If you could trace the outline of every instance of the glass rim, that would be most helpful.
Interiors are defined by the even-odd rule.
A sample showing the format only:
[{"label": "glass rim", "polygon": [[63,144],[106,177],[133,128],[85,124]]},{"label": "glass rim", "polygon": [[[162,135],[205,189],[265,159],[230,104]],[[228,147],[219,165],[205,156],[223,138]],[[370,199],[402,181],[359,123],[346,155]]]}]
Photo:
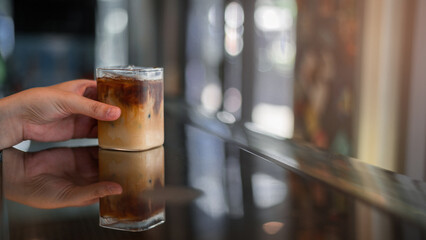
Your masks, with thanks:
[{"label": "glass rim", "polygon": [[97,72],[98,70],[109,71],[118,71],[137,72],[161,72],[165,69],[162,67],[143,67],[131,65],[124,65],[120,66],[116,66],[98,67],[96,68]]}]

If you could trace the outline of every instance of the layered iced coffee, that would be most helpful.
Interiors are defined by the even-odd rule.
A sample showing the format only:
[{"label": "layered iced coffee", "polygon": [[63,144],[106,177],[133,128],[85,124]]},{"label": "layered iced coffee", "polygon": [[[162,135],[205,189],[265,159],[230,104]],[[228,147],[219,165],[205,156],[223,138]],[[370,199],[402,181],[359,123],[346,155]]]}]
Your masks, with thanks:
[{"label": "layered iced coffee", "polygon": [[144,68],[132,67],[112,68],[98,68],[96,72],[96,76],[98,96],[98,100],[105,103],[117,106],[121,109],[121,115],[119,119],[110,122],[102,121],[98,121],[98,135],[100,147],[110,149],[133,151],[144,150],[163,145],[164,139],[164,125],[163,68]]},{"label": "layered iced coffee", "polygon": [[100,199],[100,225],[104,227],[122,230],[133,231],[141,231],[149,229],[165,221],[165,202],[154,198],[150,198],[149,194],[144,194],[145,192],[160,191],[164,188],[164,151],[163,146],[149,150],[140,152],[132,152],[108,150],[99,148],[99,175],[100,181],[112,181],[118,183],[122,186],[123,190],[122,194],[104,197]]}]

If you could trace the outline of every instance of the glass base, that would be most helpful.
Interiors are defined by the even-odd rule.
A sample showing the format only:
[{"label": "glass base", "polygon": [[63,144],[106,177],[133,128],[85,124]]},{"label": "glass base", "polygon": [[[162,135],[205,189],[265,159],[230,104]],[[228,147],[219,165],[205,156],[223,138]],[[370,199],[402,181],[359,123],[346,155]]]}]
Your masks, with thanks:
[{"label": "glass base", "polygon": [[110,147],[102,145],[99,144],[99,147],[106,150],[120,151],[129,152],[140,152],[154,149],[155,148],[162,146],[163,145],[157,145],[144,148],[136,149],[129,149],[114,147]]},{"label": "glass base", "polygon": [[133,221],[117,219],[118,218],[104,217],[100,216],[99,221],[99,226],[106,228],[117,230],[135,232],[145,231],[153,228],[165,222],[165,216],[164,212],[162,212],[148,219],[140,221]]}]

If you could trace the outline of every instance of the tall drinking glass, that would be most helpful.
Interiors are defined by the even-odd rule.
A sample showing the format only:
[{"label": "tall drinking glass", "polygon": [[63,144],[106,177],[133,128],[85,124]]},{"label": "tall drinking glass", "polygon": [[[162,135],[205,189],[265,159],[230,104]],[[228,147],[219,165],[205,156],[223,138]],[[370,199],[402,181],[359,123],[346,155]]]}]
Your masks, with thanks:
[{"label": "tall drinking glass", "polygon": [[96,73],[98,100],[105,103],[117,106],[121,109],[121,115],[116,121],[98,121],[98,132],[99,146],[103,148],[128,151],[137,151],[144,150],[160,146],[164,143],[164,125],[163,68],[149,68],[129,66],[119,67],[97,68]]}]

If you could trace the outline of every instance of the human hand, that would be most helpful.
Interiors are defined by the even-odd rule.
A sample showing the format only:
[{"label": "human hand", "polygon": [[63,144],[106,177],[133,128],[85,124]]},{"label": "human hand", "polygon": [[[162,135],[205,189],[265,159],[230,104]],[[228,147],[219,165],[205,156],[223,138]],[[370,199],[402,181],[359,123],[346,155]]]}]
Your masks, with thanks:
[{"label": "human hand", "polygon": [[14,145],[24,140],[51,141],[61,141],[73,138],[97,137],[97,120],[108,121],[116,120],[120,116],[121,112],[119,108],[96,101],[96,82],[92,80],[75,80],[47,87],[35,88],[20,92],[0,100],[0,137],[0,150]]},{"label": "human hand", "polygon": [[32,207],[48,209],[64,207],[89,205],[97,202],[100,197],[122,193],[122,187],[117,183],[104,181],[98,183],[98,163],[97,159],[98,151],[98,147],[89,147],[87,148],[59,148],[46,150],[34,153],[26,153],[13,148],[3,150],[3,169],[8,170],[3,172],[4,192],[6,198]]}]

